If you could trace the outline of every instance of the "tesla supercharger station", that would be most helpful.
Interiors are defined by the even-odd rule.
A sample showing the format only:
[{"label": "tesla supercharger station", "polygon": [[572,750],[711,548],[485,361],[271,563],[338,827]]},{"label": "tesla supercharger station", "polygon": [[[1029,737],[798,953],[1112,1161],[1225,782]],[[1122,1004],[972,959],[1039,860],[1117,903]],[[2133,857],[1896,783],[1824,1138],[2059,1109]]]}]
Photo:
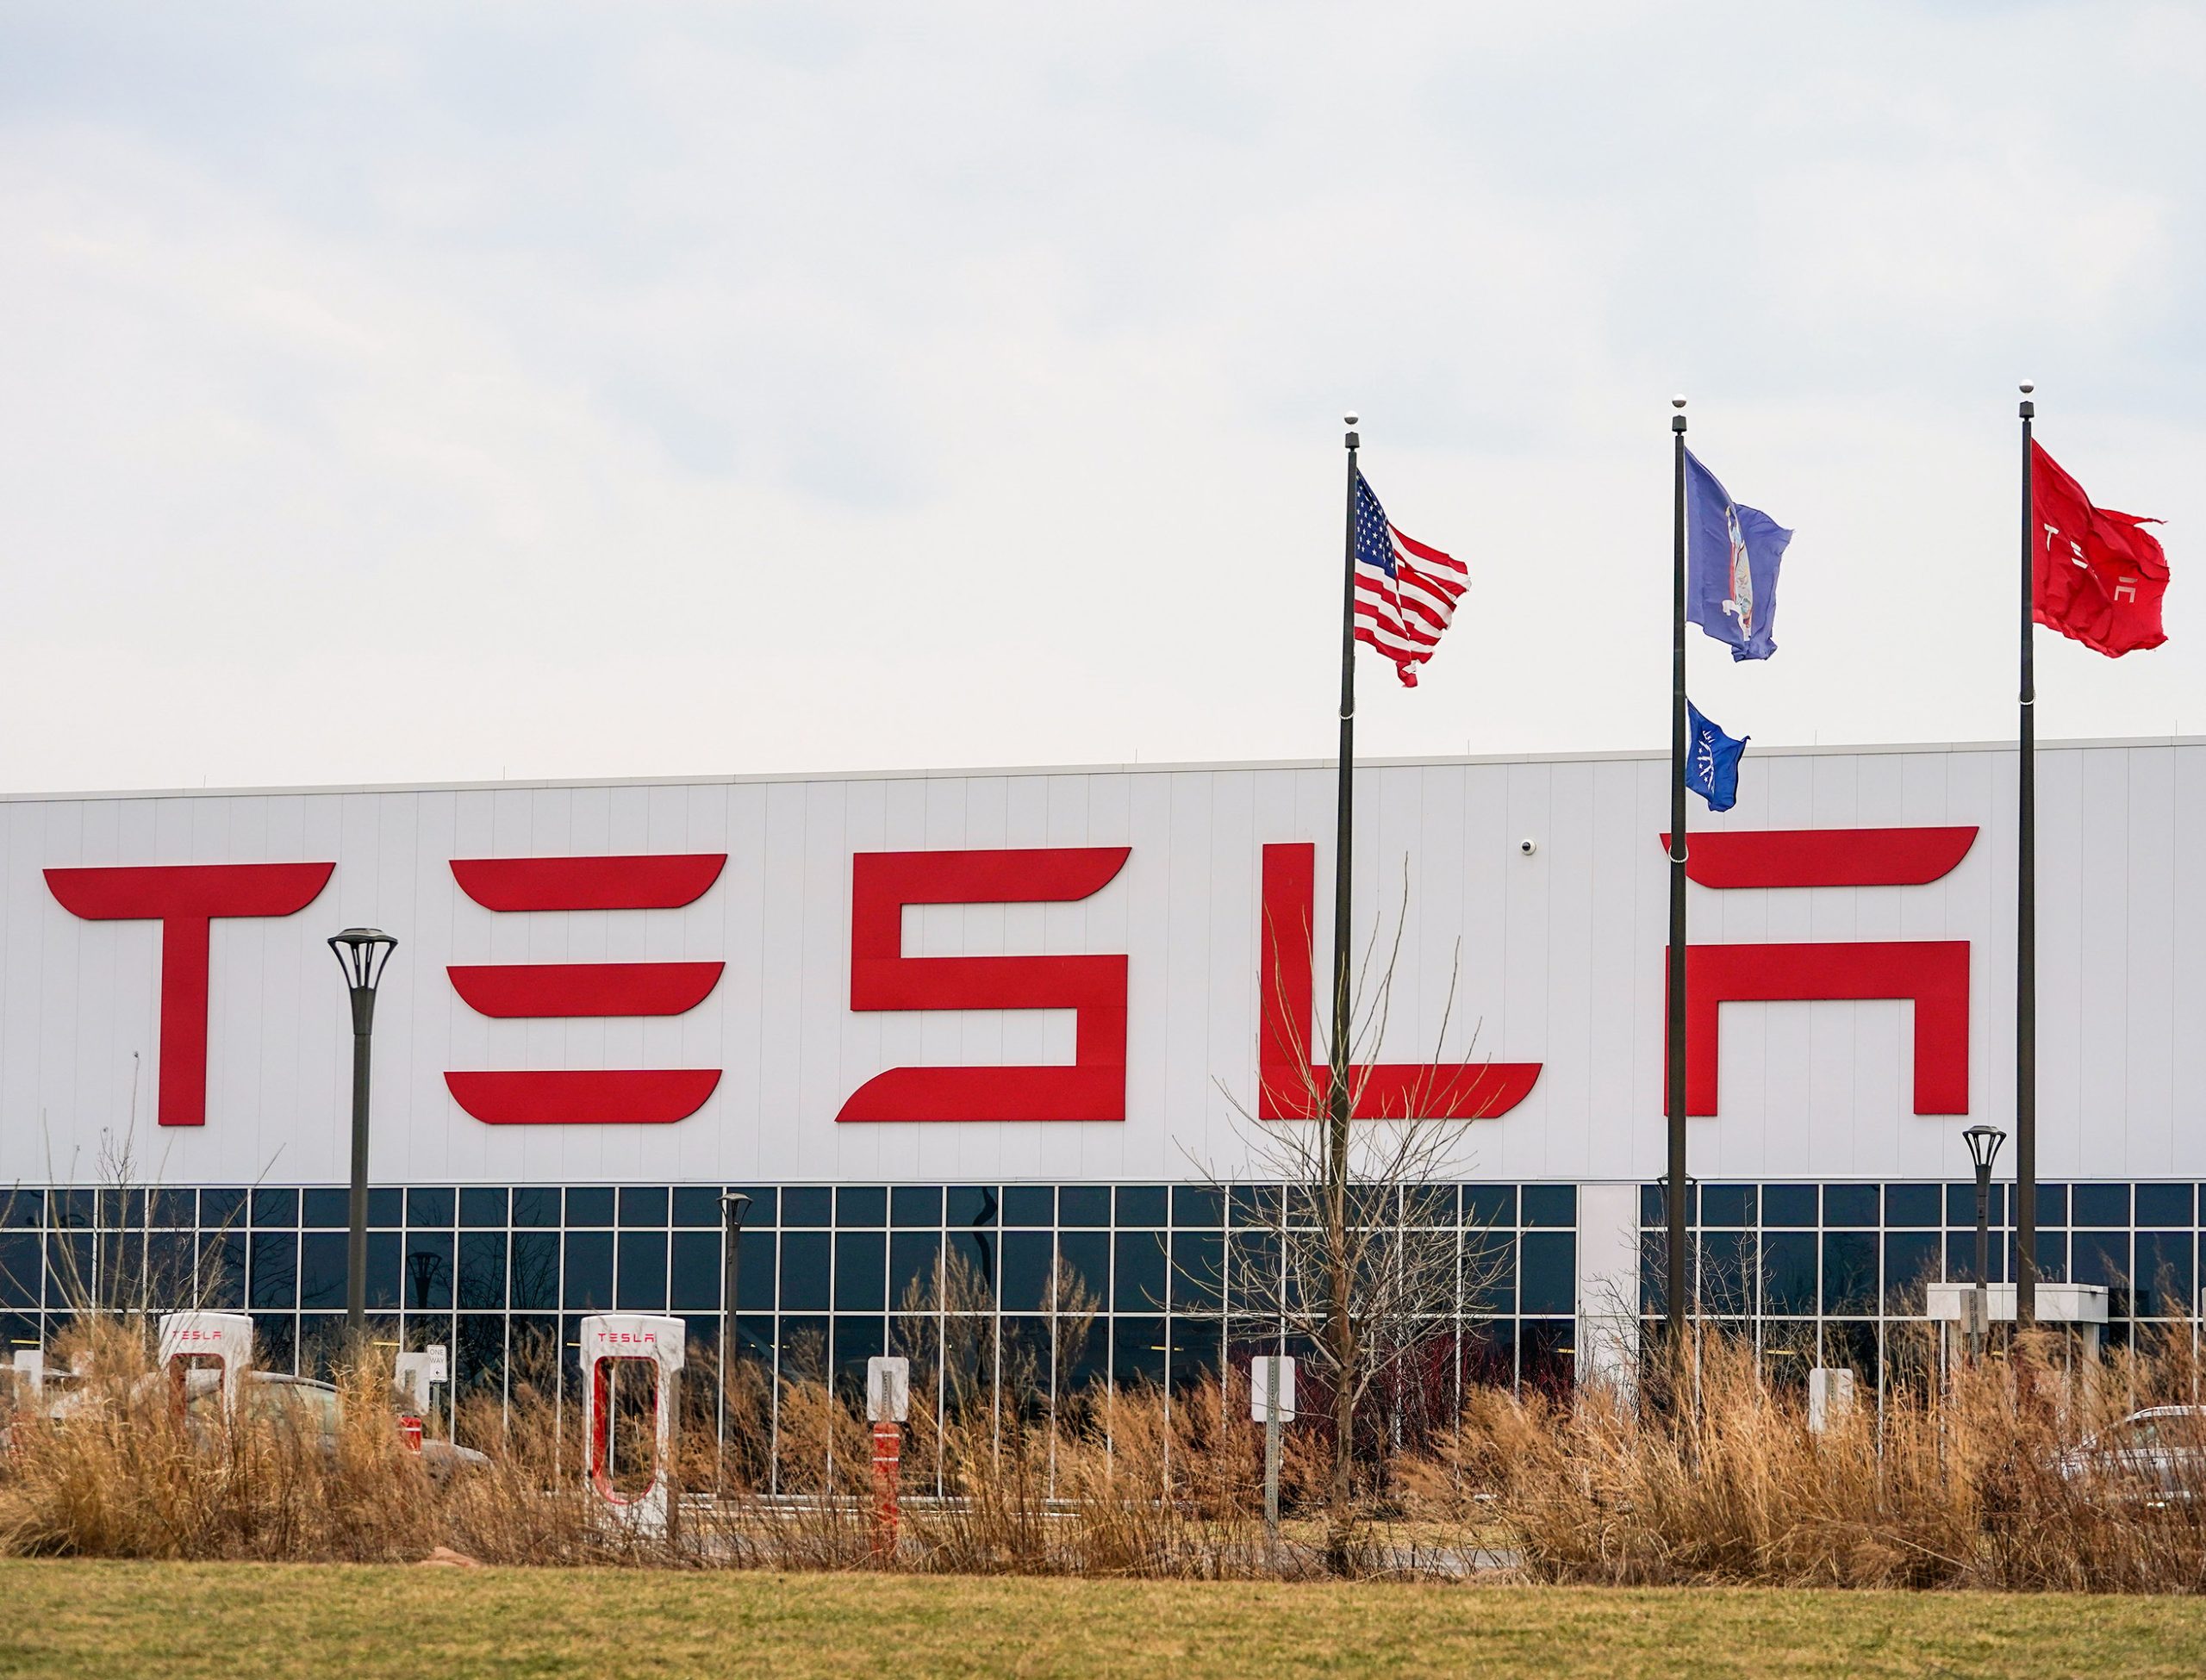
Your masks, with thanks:
[{"label": "tesla supercharger station", "polygon": [[872,1465],[877,1496],[872,1550],[876,1558],[893,1556],[896,1547],[900,1520],[899,1502],[901,1426],[909,1417],[909,1362],[901,1356],[872,1356],[868,1362],[867,1403],[873,1444]]},{"label": "tesla supercharger station", "polygon": [[159,1320],[159,1360],[161,1369],[169,1374],[180,1399],[185,1389],[185,1370],[210,1363],[217,1372],[224,1416],[233,1417],[243,1372],[251,1365],[253,1344],[252,1320],[246,1315],[204,1311],[186,1311],[165,1315]]},{"label": "tesla supercharger station", "polygon": [[433,1343],[422,1350],[399,1352],[395,1358],[394,1384],[407,1392],[412,1409],[410,1423],[405,1425],[409,1445],[416,1451],[420,1450],[421,1420],[431,1415],[433,1385],[449,1382],[449,1362],[446,1347]]},{"label": "tesla supercharger station", "polygon": [[[645,1532],[664,1533],[667,1527],[676,1374],[684,1365],[685,1321],[676,1317],[633,1314],[586,1316],[580,1323],[580,1348],[584,1405],[586,1479],[589,1487],[608,1506]],[[653,1384],[654,1457],[649,1481],[640,1493],[622,1494],[613,1485],[614,1382],[621,1366],[650,1368]]]}]

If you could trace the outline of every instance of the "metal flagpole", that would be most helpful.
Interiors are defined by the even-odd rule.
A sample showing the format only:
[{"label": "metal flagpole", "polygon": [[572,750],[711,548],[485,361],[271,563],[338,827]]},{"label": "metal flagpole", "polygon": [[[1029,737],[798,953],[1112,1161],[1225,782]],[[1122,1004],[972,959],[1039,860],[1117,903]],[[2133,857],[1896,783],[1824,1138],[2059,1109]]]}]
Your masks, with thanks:
[{"label": "metal flagpole", "polygon": [[2035,540],[2033,489],[2033,383],[2020,384],[2021,457],[2019,787],[2017,859],[2017,972],[2016,1060],[2016,1324],[2018,1330],[2033,1328],[2036,1321],[2035,1247],[2036,1226],[2035,1029],[2034,581]]},{"label": "metal flagpole", "polygon": [[[1347,488],[1344,546],[1343,609],[1339,721],[1332,987],[1326,1150],[1326,1216],[1332,1262],[1328,1267],[1337,1395],[1349,1394],[1349,1307],[1345,1252],[1350,1104],[1349,1077],[1352,812],[1356,495],[1359,479],[1357,415],[1346,414]],[[1343,1496],[1348,1450],[1344,1441],[1336,1443],[1336,1494]],[[1348,1421],[1346,1407],[1336,1399],[1336,1422],[1344,1431]]]},{"label": "metal flagpole", "polygon": [[1666,1304],[1673,1360],[1683,1360],[1687,1322],[1687,1160],[1686,1108],[1686,806],[1685,778],[1688,735],[1686,680],[1686,397],[1673,397],[1673,680],[1671,712],[1669,938],[1666,1000],[1666,1111],[1667,1138]]}]

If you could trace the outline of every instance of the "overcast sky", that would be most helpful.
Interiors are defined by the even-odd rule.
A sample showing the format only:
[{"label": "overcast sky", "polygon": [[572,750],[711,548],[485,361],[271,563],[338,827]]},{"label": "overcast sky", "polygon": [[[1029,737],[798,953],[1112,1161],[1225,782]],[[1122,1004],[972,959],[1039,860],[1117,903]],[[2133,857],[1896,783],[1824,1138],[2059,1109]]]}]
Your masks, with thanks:
[{"label": "overcast sky", "polygon": [[2132,4],[1189,5],[139,5],[10,0],[0,21],[0,787],[14,790],[1319,756],[1333,748],[1344,407],[1362,412],[1366,469],[1398,525],[1467,560],[1474,587],[1418,690],[1366,655],[1362,750],[1375,755],[1652,748],[1667,739],[1669,395],[1690,393],[1693,445],[1734,494],[1794,527],[1769,663],[1741,667],[1696,633],[1694,697],[1756,745],[2003,738],[2014,730],[2018,377],[2037,380],[2041,438],[2102,504],[2167,519],[2169,645],[2114,663],[2040,632],[2042,737],[2206,733],[2206,313],[2201,280],[2206,9]]}]

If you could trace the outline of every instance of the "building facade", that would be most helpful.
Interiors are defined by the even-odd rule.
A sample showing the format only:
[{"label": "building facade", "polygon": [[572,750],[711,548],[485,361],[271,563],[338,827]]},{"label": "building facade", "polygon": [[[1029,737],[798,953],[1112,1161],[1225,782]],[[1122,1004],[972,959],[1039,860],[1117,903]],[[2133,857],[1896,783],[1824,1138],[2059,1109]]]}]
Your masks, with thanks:
[{"label": "building facade", "polygon": [[[720,1191],[749,1192],[737,1307],[746,1352],[790,1371],[848,1372],[912,1334],[913,1284],[950,1253],[983,1282],[995,1346],[1029,1350],[1058,1392],[1102,1378],[1186,1381],[1234,1353],[1237,1228],[1260,1223],[1269,1130],[1306,1124],[1313,974],[1329,973],[1333,771],[1318,763],[9,799],[0,802],[0,1335],[38,1343],[90,1300],[238,1305],[253,1313],[265,1362],[310,1366],[343,1314],[351,1022],[327,936],[379,925],[400,940],[376,1012],[369,1299],[408,1343],[452,1346],[460,1383],[500,1383],[521,1341],[567,1344],[585,1310],[673,1310],[709,1341],[721,1306]],[[1921,1322],[1923,1283],[1969,1274],[1974,1213],[1961,1129],[2012,1119],[2015,755],[1963,746],[1754,753],[1732,812],[1694,818],[1687,1058],[1701,1312],[1736,1321],[1776,1360],[1853,1364],[1873,1375]],[[1622,756],[1379,762],[1358,772],[1355,943],[1372,1119],[1430,1105],[1474,1119],[1446,1185],[1404,1216],[1462,1231],[1464,1285],[1447,1337],[1450,1379],[1561,1384],[1627,1352],[1640,1316],[1659,1310],[1667,759]],[[2206,893],[2179,860],[2206,831],[2206,743],[2103,743],[2040,750],[2041,1265],[2047,1276],[2113,1286],[2116,1327],[2196,1311],[2206,1041],[2184,1027],[2206,1003]],[[1058,1334],[1053,1272],[1078,1274],[1096,1316],[1075,1347]]]}]

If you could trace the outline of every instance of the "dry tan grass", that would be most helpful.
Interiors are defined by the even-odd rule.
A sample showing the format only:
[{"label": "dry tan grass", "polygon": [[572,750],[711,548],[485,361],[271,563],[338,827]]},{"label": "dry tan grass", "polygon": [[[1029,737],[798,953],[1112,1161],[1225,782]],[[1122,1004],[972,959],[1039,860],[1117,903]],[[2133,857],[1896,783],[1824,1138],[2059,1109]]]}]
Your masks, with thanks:
[{"label": "dry tan grass", "polygon": [[[729,1394],[727,1447],[715,1445],[716,1396],[688,1391],[676,1477],[689,1497],[664,1535],[612,1522],[578,1484],[579,1421],[524,1369],[508,1404],[479,1398],[460,1408],[458,1437],[489,1453],[488,1467],[439,1483],[402,1444],[380,1366],[355,1360],[340,1374],[345,1415],[333,1444],[256,1409],[188,1420],[148,1363],[142,1326],[119,1318],[93,1321],[62,1353],[89,1369],[81,1400],[60,1420],[19,1414],[0,1465],[0,1554],[205,1560],[405,1561],[444,1546],[487,1562],[1224,1579],[1293,1578],[1325,1566],[1312,1524],[1329,1471],[1325,1442],[1306,1424],[1289,1433],[1287,1544],[1268,1545],[1262,1521],[1261,1440],[1238,1379],[1171,1398],[1150,1390],[1093,1396],[1058,1415],[997,1407],[973,1384],[944,1384],[939,1414],[922,1397],[907,1436],[901,1543],[881,1551],[866,1425],[824,1384],[784,1384],[770,1434],[768,1394],[752,1372]],[[1454,1429],[1376,1470],[1359,1514],[1351,1571],[1381,1574],[1503,1544],[1537,1581],[1615,1585],[1710,1584],[1866,1588],[1964,1587],[2197,1592],[2206,1581],[2206,1485],[2160,1497],[2063,1477],[2062,1455],[2139,1404],[2190,1398],[2197,1375],[2184,1334],[2162,1348],[2115,1357],[2085,1376],[2057,1368],[2041,1346],[1865,1403],[1828,1434],[1810,1434],[1797,1397],[1765,1382],[1750,1353],[1712,1338],[1700,1349],[1696,1404],[1635,1406],[1593,1391],[1567,1403],[1476,1391]]]}]

